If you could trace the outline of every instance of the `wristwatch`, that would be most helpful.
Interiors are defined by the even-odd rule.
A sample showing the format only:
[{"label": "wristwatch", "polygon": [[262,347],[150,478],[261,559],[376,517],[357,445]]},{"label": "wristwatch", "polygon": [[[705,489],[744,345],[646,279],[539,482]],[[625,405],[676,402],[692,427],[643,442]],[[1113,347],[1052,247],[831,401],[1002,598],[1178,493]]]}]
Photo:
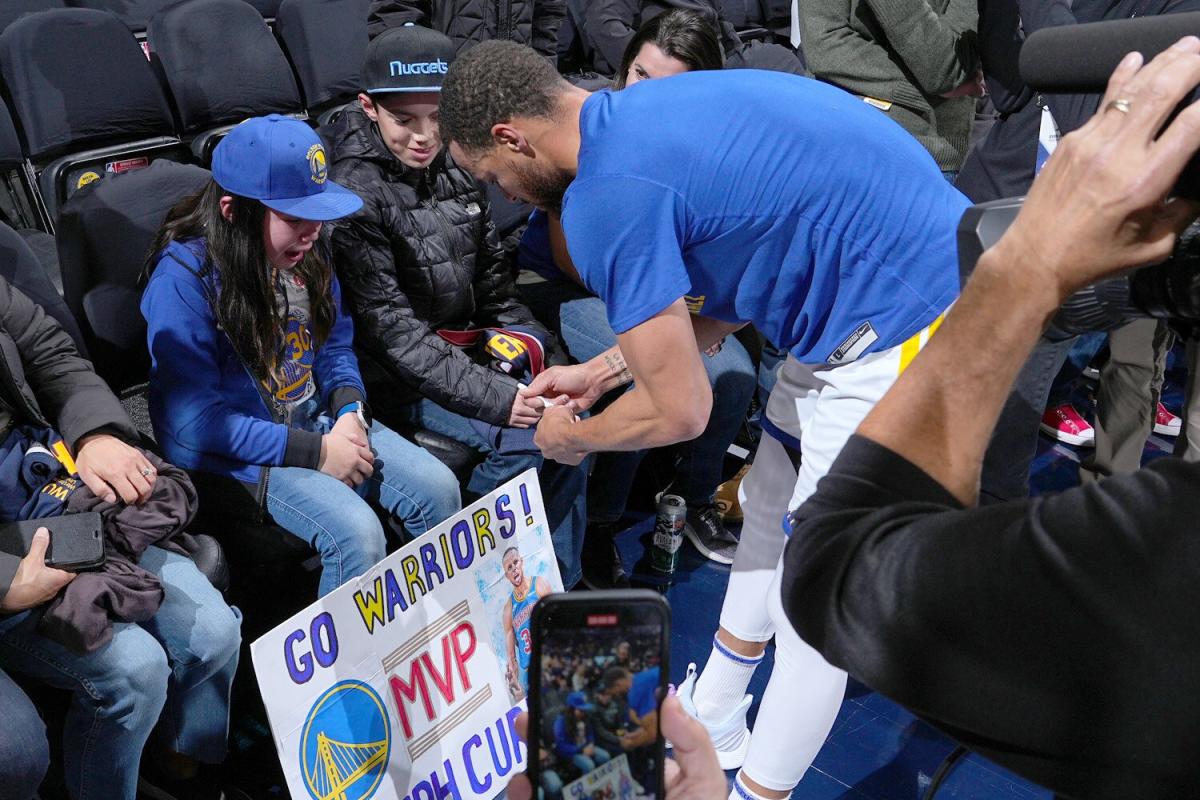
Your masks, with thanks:
[{"label": "wristwatch", "polygon": [[354,413],[364,432],[369,432],[371,427],[371,420],[369,412],[365,403],[359,399],[345,404],[337,411],[337,418],[340,419],[344,414]]}]

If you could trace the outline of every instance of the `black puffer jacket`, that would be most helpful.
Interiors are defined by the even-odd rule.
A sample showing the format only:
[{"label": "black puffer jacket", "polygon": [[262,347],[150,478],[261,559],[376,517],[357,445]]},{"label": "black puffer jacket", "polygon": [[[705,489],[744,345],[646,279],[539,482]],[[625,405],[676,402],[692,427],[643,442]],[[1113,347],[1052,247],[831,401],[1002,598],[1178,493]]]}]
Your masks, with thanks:
[{"label": "black puffer jacket", "polygon": [[566,0],[371,0],[369,16],[369,33],[372,38],[387,29],[410,22],[440,31],[453,40],[459,53],[467,45],[493,39],[513,40],[529,46],[552,60],[556,59],[558,30],[566,14]]},{"label": "black puffer jacket", "polygon": [[379,397],[391,404],[426,397],[455,412],[502,426],[508,421],[518,385],[513,378],[473,361],[466,353],[438,336],[435,330],[520,326],[535,331],[547,344],[547,361],[560,364],[564,359],[554,339],[519,300],[490,217],[485,193],[467,172],[452,163],[445,151],[424,171],[406,167],[388,151],[375,126],[357,105],[350,105],[332,129],[332,178],[361,195],[365,206],[357,213],[332,225],[333,260],[355,323],[355,343],[373,407],[380,411]]}]

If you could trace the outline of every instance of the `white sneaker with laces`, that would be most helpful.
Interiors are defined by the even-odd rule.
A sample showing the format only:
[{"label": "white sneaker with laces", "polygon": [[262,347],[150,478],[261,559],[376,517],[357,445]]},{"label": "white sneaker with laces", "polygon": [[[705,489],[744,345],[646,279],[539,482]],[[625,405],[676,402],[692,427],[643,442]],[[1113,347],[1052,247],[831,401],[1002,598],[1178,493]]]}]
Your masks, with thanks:
[{"label": "white sneaker with laces", "polygon": [[713,721],[701,718],[696,710],[693,698],[697,674],[695,662],[689,664],[684,681],[677,687],[676,694],[687,713],[702,723],[708,732],[716,750],[719,764],[724,771],[740,768],[746,757],[750,740],[750,732],[746,724],[746,716],[753,697],[747,693],[725,719],[718,721]]}]

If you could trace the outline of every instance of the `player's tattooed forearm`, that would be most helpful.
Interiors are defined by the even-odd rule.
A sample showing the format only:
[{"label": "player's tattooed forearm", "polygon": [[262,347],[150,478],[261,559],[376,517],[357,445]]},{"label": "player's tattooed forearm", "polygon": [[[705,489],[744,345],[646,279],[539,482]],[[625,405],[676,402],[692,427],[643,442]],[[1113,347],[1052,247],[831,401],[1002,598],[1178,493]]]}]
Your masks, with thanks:
[{"label": "player's tattooed forearm", "polygon": [[627,366],[626,362],[620,352],[604,354],[604,360],[612,375],[618,379],[620,385],[626,384],[632,381],[633,377]]}]

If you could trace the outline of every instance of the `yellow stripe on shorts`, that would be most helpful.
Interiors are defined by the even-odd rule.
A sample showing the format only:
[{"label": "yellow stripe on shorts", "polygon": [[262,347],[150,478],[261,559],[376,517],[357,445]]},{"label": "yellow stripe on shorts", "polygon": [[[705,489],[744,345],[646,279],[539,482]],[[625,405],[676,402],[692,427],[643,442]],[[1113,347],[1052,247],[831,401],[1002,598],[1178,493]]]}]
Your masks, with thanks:
[{"label": "yellow stripe on shorts", "polygon": [[908,367],[924,346],[939,328],[945,318],[945,311],[925,328],[913,335],[901,345],[901,356],[898,374],[902,374]]}]

